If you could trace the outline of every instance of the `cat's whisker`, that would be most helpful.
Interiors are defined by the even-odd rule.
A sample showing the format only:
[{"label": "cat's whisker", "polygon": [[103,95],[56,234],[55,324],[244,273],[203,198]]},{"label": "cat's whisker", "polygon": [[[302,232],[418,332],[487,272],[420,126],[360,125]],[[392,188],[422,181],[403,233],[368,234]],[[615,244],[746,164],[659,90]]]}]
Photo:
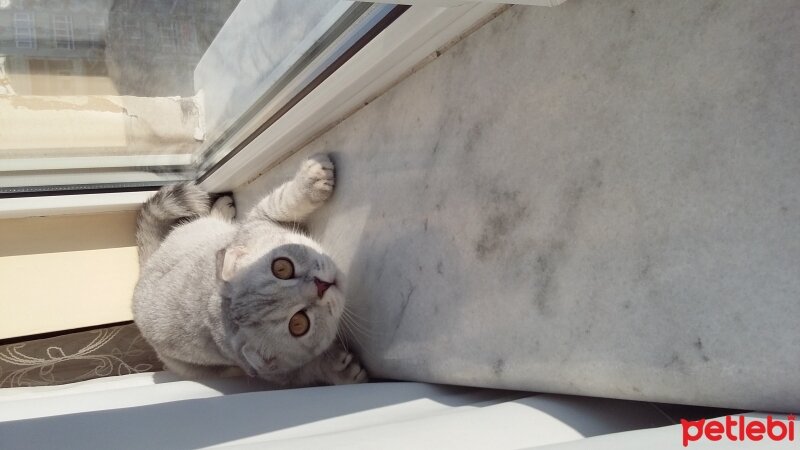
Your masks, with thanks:
[{"label": "cat's whisker", "polygon": [[356,308],[352,306],[348,307],[345,308],[346,313],[352,317],[360,318],[364,318],[364,316],[358,312]]},{"label": "cat's whisker", "polygon": [[345,351],[349,351],[346,338],[347,337],[343,336],[343,331],[340,326],[340,328],[337,328],[336,334],[336,338],[341,345],[345,350]]},{"label": "cat's whisker", "polygon": [[[367,324],[373,328],[384,329],[391,327],[395,322],[386,317],[381,318],[374,315],[370,316],[363,316],[355,314],[354,316],[363,323]],[[351,313],[352,317],[355,313]]]},{"label": "cat's whisker", "polygon": [[386,325],[378,321],[373,317],[366,317],[363,315],[358,313],[355,309],[351,308],[346,308],[345,310],[348,315],[348,317],[362,324],[367,325],[375,326],[376,325]]},{"label": "cat's whisker", "polygon": [[369,349],[369,347],[362,341],[357,333],[352,333],[352,332],[347,335],[348,339],[352,339],[354,346],[353,348],[358,349],[363,358],[364,355],[377,356],[377,354]]},{"label": "cat's whisker", "polygon": [[356,338],[358,334],[362,334],[362,330],[353,323],[350,318],[345,315],[343,315],[341,319],[340,319],[348,333],[349,336]]},{"label": "cat's whisker", "polygon": [[342,245],[342,236],[340,236],[335,239],[330,241],[331,242],[330,247],[331,252],[338,256],[341,256],[344,252],[346,250],[346,246]]},{"label": "cat's whisker", "polygon": [[364,324],[359,322],[359,320],[347,315],[342,316],[347,318],[345,320],[353,329],[366,337],[373,338],[377,337],[377,334],[367,326]]},{"label": "cat's whisker", "polygon": [[331,241],[326,241],[326,249],[328,254],[334,261],[338,261],[343,254],[342,249],[338,245],[334,245]]},{"label": "cat's whisker", "polygon": [[344,228],[340,228],[337,232],[335,236],[327,236],[324,240],[326,247],[332,255],[340,256],[343,249],[341,245],[342,239],[346,234],[348,230]]},{"label": "cat's whisker", "polygon": [[350,333],[347,338],[348,342],[349,343],[351,348],[356,349],[360,351],[365,348],[365,346],[361,338],[359,338],[357,334],[353,333]]},{"label": "cat's whisker", "polygon": [[360,343],[356,334],[352,329],[350,324],[345,320],[341,320],[340,322],[342,326],[344,332],[344,336],[345,340],[349,342],[350,338],[355,342],[357,346],[360,346]]}]

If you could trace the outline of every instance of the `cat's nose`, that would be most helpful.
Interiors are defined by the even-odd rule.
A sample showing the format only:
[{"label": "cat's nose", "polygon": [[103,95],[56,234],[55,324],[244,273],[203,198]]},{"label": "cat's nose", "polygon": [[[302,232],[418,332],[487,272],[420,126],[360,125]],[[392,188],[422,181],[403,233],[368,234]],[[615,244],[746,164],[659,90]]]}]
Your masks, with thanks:
[{"label": "cat's nose", "polygon": [[316,277],[314,277],[314,280],[317,290],[318,297],[321,299],[326,291],[329,287],[335,285],[335,279],[333,282],[329,282],[323,281]]}]

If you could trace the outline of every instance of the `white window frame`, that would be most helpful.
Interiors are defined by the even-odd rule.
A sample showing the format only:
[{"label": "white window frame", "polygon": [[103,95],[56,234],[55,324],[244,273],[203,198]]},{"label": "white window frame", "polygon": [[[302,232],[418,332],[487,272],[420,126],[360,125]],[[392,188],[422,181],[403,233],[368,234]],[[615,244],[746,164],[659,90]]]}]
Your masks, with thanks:
[{"label": "white window frame", "polygon": [[101,48],[105,42],[105,36],[107,28],[107,21],[102,17],[88,17],[88,29],[87,33],[88,39],[92,48]]},{"label": "white window frame", "polygon": [[188,26],[186,22],[180,22],[176,24],[176,29],[178,45],[181,49],[194,53],[198,53],[198,41],[196,29]]},{"label": "white window frame", "polygon": [[178,29],[175,21],[169,20],[171,21],[160,22],[157,24],[158,36],[158,41],[159,45],[162,50],[174,53],[178,51],[179,46],[178,37]]},{"label": "white window frame", "polygon": [[[201,181],[201,187],[214,192],[230,191],[254,178],[288,155],[296,151],[333,124],[355,111],[367,101],[379,95],[419,65],[436,56],[436,52],[482,23],[504,7],[494,3],[470,3],[452,7],[412,6],[389,26],[290,110],[219,168]],[[257,128],[266,118],[256,115],[246,126],[232,136],[228,144],[231,148]]]},{"label": "white window frame", "polygon": [[135,19],[126,18],[123,23],[124,36],[126,40],[133,41],[137,41],[142,42],[145,38],[144,32],[141,20],[134,18]]},{"label": "white window frame", "polygon": [[[506,7],[493,1],[474,1],[466,3],[458,0],[403,0],[389,3],[413,5],[390,25],[287,112],[220,167],[202,179],[201,187],[212,192],[230,191],[254,179],[346,117],[427,62],[438,57],[441,51],[498,14]],[[0,199],[0,218],[126,210],[138,208],[153,192],[120,193]],[[229,150],[234,147],[263,123],[266,117],[257,114],[225,143]],[[556,6],[565,0],[526,0],[513,3],[549,6]]]},{"label": "white window frame", "polygon": [[36,49],[37,45],[36,36],[35,17],[34,13],[24,12],[15,12],[13,18],[13,22],[15,37],[15,44],[16,48],[25,49]]},{"label": "white window frame", "polygon": [[25,197],[0,199],[0,219],[9,219],[44,216],[103,213],[138,210],[144,202],[153,195],[154,191],[140,191],[138,192],[127,192],[92,194],[84,194],[53,196]]},{"label": "white window frame", "polygon": [[65,50],[74,50],[75,48],[73,23],[71,15],[59,14],[52,15],[52,24],[54,44],[56,49]]}]

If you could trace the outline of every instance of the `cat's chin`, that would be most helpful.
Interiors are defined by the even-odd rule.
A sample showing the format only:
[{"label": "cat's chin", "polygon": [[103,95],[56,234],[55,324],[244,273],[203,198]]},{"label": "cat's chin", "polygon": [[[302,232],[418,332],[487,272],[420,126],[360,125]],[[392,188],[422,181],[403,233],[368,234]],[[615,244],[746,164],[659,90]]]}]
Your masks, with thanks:
[{"label": "cat's chin", "polygon": [[[345,305],[345,300],[342,292],[335,287],[331,287],[327,293],[323,296],[321,306],[332,318],[338,322],[343,313]],[[336,289],[336,291],[332,290]]]}]

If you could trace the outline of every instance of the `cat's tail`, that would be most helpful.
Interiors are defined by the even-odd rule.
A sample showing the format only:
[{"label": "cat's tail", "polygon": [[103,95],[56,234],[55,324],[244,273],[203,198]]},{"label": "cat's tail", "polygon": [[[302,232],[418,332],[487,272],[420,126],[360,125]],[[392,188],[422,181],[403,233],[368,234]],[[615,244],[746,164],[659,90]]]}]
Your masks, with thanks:
[{"label": "cat's tail", "polygon": [[139,253],[139,259],[140,267],[143,267],[145,263],[167,235],[174,227],[182,222],[199,216],[208,215],[210,208],[210,195],[193,183],[180,183],[162,187],[159,191],[144,204],[138,215],[136,236]]}]

